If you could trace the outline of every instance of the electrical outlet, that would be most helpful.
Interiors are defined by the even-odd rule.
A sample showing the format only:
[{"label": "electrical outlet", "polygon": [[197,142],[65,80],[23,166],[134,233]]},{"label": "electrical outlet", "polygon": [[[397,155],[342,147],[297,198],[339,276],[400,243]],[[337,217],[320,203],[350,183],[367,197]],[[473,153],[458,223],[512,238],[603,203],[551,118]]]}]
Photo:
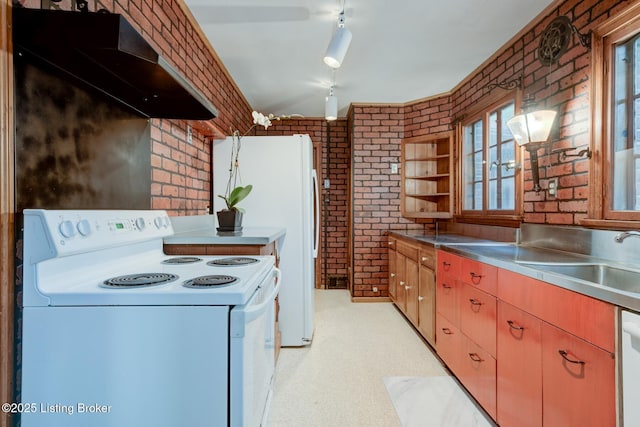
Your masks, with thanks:
[{"label": "electrical outlet", "polygon": [[193,144],[193,140],[192,129],[191,125],[188,125],[187,128],[186,137],[188,145],[189,144]]},{"label": "electrical outlet", "polygon": [[393,174],[397,174],[399,168],[397,163],[392,163],[391,166],[391,173]]},{"label": "electrical outlet", "polygon": [[550,197],[555,197],[557,196],[558,182],[558,178],[552,178],[547,181],[547,192]]},{"label": "electrical outlet", "polygon": [[373,287],[372,290],[373,292],[377,293],[378,292],[378,288],[377,287]]}]

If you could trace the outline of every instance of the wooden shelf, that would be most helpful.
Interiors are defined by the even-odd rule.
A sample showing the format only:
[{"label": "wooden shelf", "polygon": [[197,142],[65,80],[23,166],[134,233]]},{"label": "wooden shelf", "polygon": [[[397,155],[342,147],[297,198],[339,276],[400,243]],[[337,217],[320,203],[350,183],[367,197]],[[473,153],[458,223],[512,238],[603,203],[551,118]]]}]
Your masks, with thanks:
[{"label": "wooden shelf", "polygon": [[402,182],[401,205],[402,215],[407,218],[451,218],[453,210],[452,196],[453,190],[452,167],[452,132],[447,132],[402,140]]}]

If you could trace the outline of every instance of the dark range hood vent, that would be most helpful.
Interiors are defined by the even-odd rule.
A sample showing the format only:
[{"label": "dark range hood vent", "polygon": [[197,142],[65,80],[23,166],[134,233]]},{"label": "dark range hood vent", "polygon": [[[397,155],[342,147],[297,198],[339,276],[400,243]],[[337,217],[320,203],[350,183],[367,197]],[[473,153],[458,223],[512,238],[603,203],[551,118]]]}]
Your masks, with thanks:
[{"label": "dark range hood vent", "polygon": [[52,67],[79,83],[87,85],[122,103],[144,117],[192,120],[208,120],[217,116],[217,110],[200,92],[193,87],[162,58],[155,51],[122,15],[106,13],[89,13],[21,8],[14,8],[13,21],[14,53],[29,58],[44,67]]}]

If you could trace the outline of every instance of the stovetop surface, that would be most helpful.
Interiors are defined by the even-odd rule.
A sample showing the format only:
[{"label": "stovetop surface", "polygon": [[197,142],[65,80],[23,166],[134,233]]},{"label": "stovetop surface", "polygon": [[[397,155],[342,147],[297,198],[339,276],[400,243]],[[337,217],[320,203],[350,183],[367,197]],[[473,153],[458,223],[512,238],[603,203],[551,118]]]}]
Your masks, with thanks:
[{"label": "stovetop surface", "polygon": [[[56,271],[60,266],[48,270],[44,262],[40,269],[38,285],[40,293],[48,297],[52,306],[79,305],[237,305],[246,303],[262,280],[274,267],[274,258],[270,256],[255,256],[256,262],[248,265],[230,266],[217,266],[209,265],[209,261],[230,258],[226,256],[197,256],[200,260],[194,263],[174,264],[163,263],[163,261],[176,257],[160,254],[148,260],[132,259],[106,261],[93,267],[82,266],[64,274]],[[134,275],[155,275],[162,274],[176,275],[177,279],[151,286],[129,286],[115,287],[105,286],[105,281],[121,276]],[[200,287],[184,286],[188,282],[200,277],[213,275],[228,276],[238,279],[224,286]],[[25,301],[25,306],[32,305]]]}]

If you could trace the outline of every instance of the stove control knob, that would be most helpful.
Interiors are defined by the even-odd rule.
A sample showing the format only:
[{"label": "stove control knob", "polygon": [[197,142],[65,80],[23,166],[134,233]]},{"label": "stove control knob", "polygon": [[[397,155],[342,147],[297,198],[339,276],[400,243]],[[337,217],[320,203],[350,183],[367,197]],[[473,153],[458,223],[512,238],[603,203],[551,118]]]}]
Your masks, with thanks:
[{"label": "stove control knob", "polygon": [[171,224],[170,220],[168,216],[165,216],[163,219],[163,227],[165,228],[169,228]]},{"label": "stove control knob", "polygon": [[144,229],[146,225],[145,221],[143,217],[140,217],[135,220],[135,224],[139,231]]},{"label": "stove control knob", "polygon": [[75,236],[76,232],[75,230],[76,230],[71,220],[65,220],[61,222],[59,226],[59,230],[62,236],[66,238],[70,238],[74,236]]},{"label": "stove control knob", "polygon": [[77,224],[76,227],[79,233],[83,236],[87,236],[91,234],[92,230],[91,231],[91,226],[89,221],[85,219],[82,219],[84,220],[80,220]]},{"label": "stove control knob", "polygon": [[155,218],[154,219],[154,224],[157,229],[160,229],[163,225],[162,217],[157,217]]}]

